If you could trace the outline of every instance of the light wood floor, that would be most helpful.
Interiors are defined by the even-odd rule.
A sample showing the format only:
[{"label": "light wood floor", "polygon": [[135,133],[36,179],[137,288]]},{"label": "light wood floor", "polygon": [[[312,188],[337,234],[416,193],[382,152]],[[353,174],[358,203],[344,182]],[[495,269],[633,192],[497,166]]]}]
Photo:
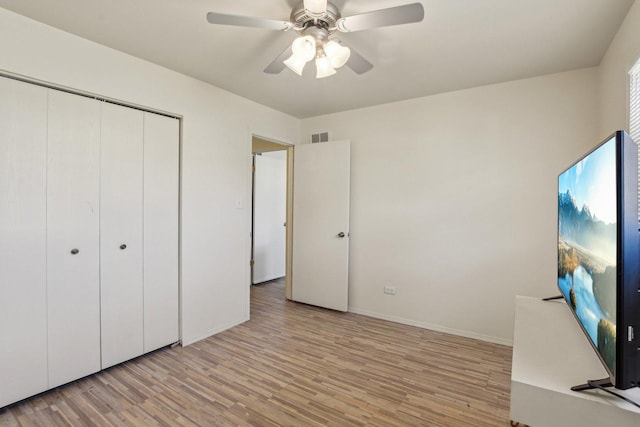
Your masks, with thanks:
[{"label": "light wood floor", "polygon": [[4,409],[0,410],[0,426],[127,426],[131,425],[168,426],[222,426],[243,425],[266,426],[339,426],[360,425],[383,426],[508,426],[511,348],[355,315],[335,312],[286,301],[282,281],[251,287],[251,321],[185,348],[163,349]]}]

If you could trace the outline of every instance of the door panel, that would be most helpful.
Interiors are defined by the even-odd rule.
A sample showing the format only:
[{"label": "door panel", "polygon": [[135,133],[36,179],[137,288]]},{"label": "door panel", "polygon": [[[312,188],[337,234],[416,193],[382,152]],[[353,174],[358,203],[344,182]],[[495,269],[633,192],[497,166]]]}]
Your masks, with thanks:
[{"label": "door panel", "polygon": [[106,368],[143,354],[143,270],[142,266],[143,176],[143,112],[109,103],[102,103],[101,130],[101,206],[100,238],[101,256],[101,312],[102,368]]},{"label": "door panel", "polygon": [[284,226],[286,219],[286,151],[274,151],[255,156],[254,214],[254,250],[253,283],[260,283],[285,276],[285,236],[286,230]]},{"label": "door panel", "polygon": [[46,157],[47,125],[47,89],[5,78],[0,78],[0,340],[3,344],[0,353],[0,407],[47,389],[46,248]]},{"label": "door panel", "polygon": [[179,281],[178,274],[179,250],[178,233],[179,185],[179,120],[150,113],[145,113],[144,120],[144,351],[148,352],[175,342],[179,340]]},{"label": "door panel", "polygon": [[348,307],[349,210],[350,190],[350,141],[336,141],[324,143],[297,145],[294,150],[293,247],[293,267],[292,300],[342,311],[346,311]]},{"label": "door panel", "polygon": [[49,387],[54,387],[98,371],[100,367],[99,229],[99,190],[100,106],[98,101],[50,89],[48,109],[47,232],[47,289],[48,311]]}]

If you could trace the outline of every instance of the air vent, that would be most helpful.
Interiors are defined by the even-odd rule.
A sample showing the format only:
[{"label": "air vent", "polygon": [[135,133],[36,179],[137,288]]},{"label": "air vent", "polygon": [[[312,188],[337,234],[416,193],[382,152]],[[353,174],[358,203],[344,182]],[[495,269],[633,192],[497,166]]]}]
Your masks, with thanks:
[{"label": "air vent", "polygon": [[329,133],[327,132],[322,132],[320,133],[316,133],[311,135],[311,142],[314,143],[328,142],[329,140]]}]

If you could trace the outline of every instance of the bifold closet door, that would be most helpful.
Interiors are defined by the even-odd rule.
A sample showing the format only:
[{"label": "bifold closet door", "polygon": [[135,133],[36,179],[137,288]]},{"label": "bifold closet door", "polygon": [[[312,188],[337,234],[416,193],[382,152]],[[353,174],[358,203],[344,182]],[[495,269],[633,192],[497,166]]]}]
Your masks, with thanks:
[{"label": "bifold closet door", "polygon": [[150,113],[145,113],[144,118],[144,351],[148,352],[175,342],[179,340],[178,240],[179,178],[179,120]]},{"label": "bifold closet door", "polygon": [[106,368],[143,354],[143,266],[142,262],[143,240],[143,112],[109,103],[102,103],[101,132],[101,224],[101,312],[102,368]]},{"label": "bifold closet door", "polygon": [[47,121],[47,89],[0,77],[0,344],[0,407],[4,406],[47,389],[46,259],[46,163]]},{"label": "bifold closet door", "polygon": [[47,294],[49,387],[52,388],[100,370],[100,306],[99,283],[99,207],[100,103],[92,99],[49,89],[48,118],[47,218]]}]

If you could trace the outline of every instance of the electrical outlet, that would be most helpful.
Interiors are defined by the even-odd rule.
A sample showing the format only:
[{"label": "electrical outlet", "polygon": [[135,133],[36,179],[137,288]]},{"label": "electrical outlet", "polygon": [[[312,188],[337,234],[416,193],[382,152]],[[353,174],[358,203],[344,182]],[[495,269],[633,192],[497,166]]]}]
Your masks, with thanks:
[{"label": "electrical outlet", "polygon": [[396,293],[396,287],[390,286],[385,286],[384,289],[384,293],[386,294],[395,295]]}]

